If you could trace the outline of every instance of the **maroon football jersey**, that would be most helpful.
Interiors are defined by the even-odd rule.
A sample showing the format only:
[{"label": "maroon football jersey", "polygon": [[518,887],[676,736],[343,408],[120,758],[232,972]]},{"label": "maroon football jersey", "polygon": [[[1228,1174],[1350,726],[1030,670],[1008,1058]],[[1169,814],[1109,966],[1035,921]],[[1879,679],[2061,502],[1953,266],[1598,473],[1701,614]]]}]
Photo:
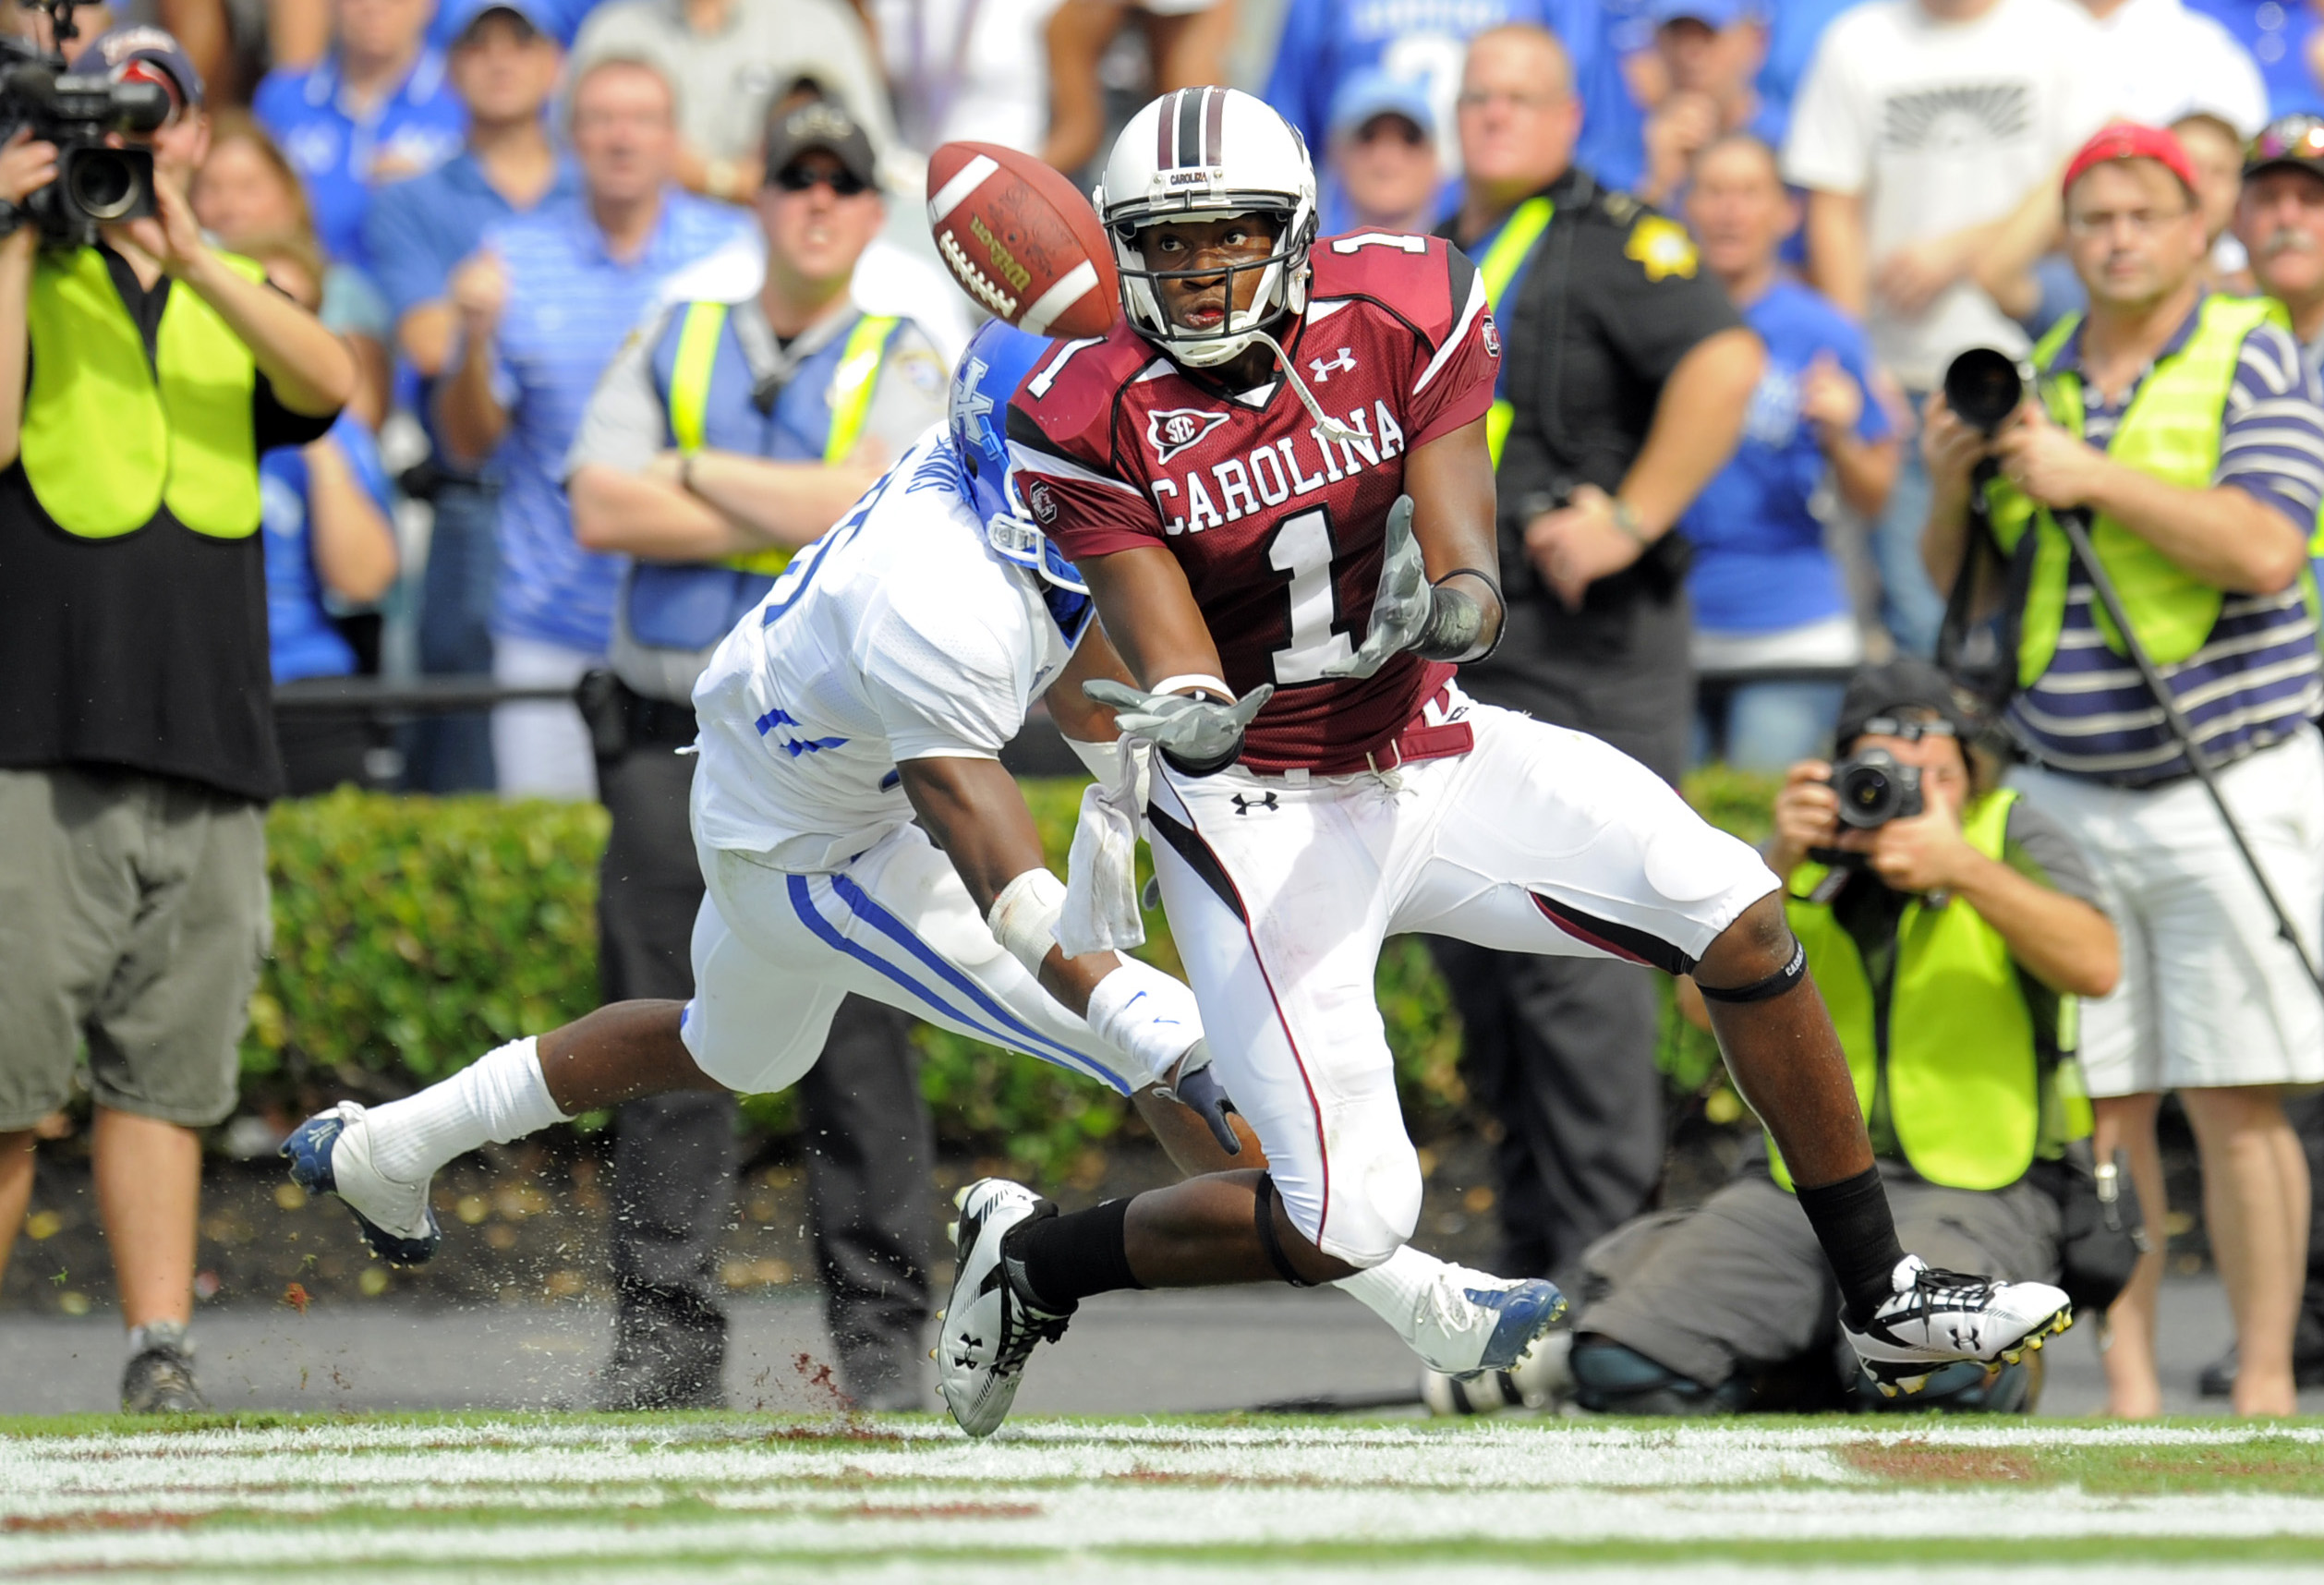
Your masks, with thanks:
[{"label": "maroon football jersey", "polygon": [[1278,690],[1247,732],[1242,763],[1264,773],[1345,763],[1386,747],[1452,673],[1452,667],[1401,653],[1370,679],[1325,679],[1323,668],[1348,659],[1365,635],[1384,556],[1386,514],[1402,491],[1407,452],[1483,416],[1493,397],[1500,348],[1474,266],[1444,240],[1365,232],[1314,244],[1310,303],[1302,321],[1275,333],[1325,410],[1357,434],[1353,442],[1328,438],[1280,377],[1256,391],[1235,393],[1203,371],[1180,368],[1123,323],[1106,338],[1061,344],[1025,381],[1013,401],[1008,427],[1028,510],[1067,555],[1079,561],[1159,542],[1180,561],[1236,693],[1272,682]]}]

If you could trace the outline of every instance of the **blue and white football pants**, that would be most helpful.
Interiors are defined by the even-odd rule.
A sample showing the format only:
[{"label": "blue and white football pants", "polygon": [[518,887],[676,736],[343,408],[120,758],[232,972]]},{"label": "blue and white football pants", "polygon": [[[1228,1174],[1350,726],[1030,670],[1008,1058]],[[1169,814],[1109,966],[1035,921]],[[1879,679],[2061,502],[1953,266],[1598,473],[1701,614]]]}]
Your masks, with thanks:
[{"label": "blue and white football pants", "polygon": [[755,854],[696,844],[707,889],[691,940],[695,992],[681,1029],[688,1049],[704,1073],[740,1094],[770,1093],[793,1085],[817,1060],[841,998],[853,992],[962,1034],[1035,1056],[1126,1093],[1144,1080],[1130,1059],[1050,996],[996,939],[950,861],[916,825],[902,826],[840,870],[805,874],[774,868]]}]

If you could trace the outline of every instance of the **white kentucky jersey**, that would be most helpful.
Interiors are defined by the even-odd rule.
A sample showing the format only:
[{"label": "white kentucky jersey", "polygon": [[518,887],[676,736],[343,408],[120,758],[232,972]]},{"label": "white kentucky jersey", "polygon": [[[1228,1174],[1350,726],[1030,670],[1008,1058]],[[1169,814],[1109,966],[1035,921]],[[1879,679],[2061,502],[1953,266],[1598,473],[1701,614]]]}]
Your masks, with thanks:
[{"label": "white kentucky jersey", "polygon": [[701,752],[693,792],[694,833],[708,847],[763,853],[777,867],[807,873],[837,868],[913,817],[897,763],[921,757],[995,757],[1021,729],[1032,703],[1061,670],[1088,623],[1086,596],[1066,594],[994,551],[966,493],[960,458],[940,426],[930,430],[838,525],[794,557],[761,602],[720,644],[694,692]]}]

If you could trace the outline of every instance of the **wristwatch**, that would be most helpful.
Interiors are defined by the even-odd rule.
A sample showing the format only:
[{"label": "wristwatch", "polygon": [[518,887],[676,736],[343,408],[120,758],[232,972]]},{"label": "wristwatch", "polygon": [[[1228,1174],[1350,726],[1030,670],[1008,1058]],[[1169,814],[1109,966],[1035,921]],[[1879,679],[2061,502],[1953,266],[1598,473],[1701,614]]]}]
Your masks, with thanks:
[{"label": "wristwatch", "polygon": [[11,200],[0,199],[0,237],[10,236],[22,227],[30,218],[20,205]]},{"label": "wristwatch", "polygon": [[1642,550],[1646,549],[1650,542],[1643,530],[1636,510],[1629,502],[1618,496],[1610,497],[1610,514],[1616,527]]}]

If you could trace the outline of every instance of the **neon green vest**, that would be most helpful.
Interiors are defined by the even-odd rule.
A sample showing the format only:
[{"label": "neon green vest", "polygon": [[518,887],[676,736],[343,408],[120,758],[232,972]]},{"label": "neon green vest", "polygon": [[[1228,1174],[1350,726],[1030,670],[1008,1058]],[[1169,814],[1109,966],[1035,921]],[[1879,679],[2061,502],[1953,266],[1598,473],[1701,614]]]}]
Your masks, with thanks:
[{"label": "neon green vest", "polygon": [[[712,373],[729,306],[719,302],[693,302],[687,307],[673,360],[668,406],[672,433],[682,453],[692,454],[702,449]],[[889,337],[901,323],[899,317],[866,315],[851,329],[827,392],[832,413],[823,459],[828,465],[844,460],[853,450],[865,424]],[[787,547],[770,547],[725,558],[720,564],[769,576],[781,573],[793,552]]]},{"label": "neon green vest", "polygon": [[[2282,306],[2270,301],[2214,296],[2202,301],[2197,328],[2178,352],[2157,363],[2140,385],[2106,450],[2113,459],[2170,483],[2192,490],[2209,488],[2219,462],[2221,427],[2243,341],[2262,321],[2289,322]],[[2092,544],[2114,583],[2139,639],[2158,665],[2183,662],[2202,647],[2218,622],[2224,591],[2192,575],[2115,520],[2100,513],[2091,527]],[[2014,553],[2030,523],[2037,535],[2029,590],[2021,618],[2019,683],[2029,686],[2044,673],[2055,654],[2062,631],[2071,552],[2054,521],[2007,481],[1997,478],[1986,486],[1993,531],[2004,554]],[[2080,376],[2049,371],[2080,318],[2070,315],[2043,338],[2033,353],[2042,399],[2052,417],[2078,437],[2083,432],[2084,410]],[[2111,621],[2101,610],[2095,613],[2100,630],[2116,655],[2127,653]]]},{"label": "neon green vest", "polygon": [[[45,512],[66,531],[90,539],[123,536],[147,525],[163,505],[188,529],[222,539],[248,537],[260,526],[260,502],[251,404],[257,371],[250,352],[220,315],[189,288],[173,284],[165,302],[153,362],[98,249],[86,248],[64,254],[42,252],[36,265],[27,311],[32,370],[21,429],[20,455],[31,488]],[[229,254],[225,262],[251,280],[263,278],[257,263]]]},{"label": "neon green vest", "polygon": [[[1543,196],[1526,200],[1513,212],[1478,265],[1488,299],[1488,309],[1498,316],[1506,291],[1554,216],[1554,203]],[[1513,405],[1505,398],[1495,398],[1487,415],[1487,438],[1492,462],[1497,469],[1514,417]]]},{"label": "neon green vest", "polygon": [[[1827,905],[1807,901],[1827,869],[1810,863],[1794,872],[1787,890],[1786,915],[1806,950],[1844,1050],[1860,1107],[1869,1120],[1885,1112],[1905,1161],[1920,1176],[1939,1185],[1971,1190],[1997,1190],[2019,1180],[2039,1154],[2054,1155],[2064,1140],[2088,1133],[2088,1107],[2071,1063],[2050,1055],[2071,1045],[2070,1026],[2046,1052],[2004,939],[1972,909],[1957,901],[1931,911],[1916,899],[1906,904],[1898,925],[1883,1051],[1877,995],[1855,942]],[[2000,790],[1975,802],[1965,814],[1964,837],[1979,853],[2000,858],[2015,792]],[[1791,1187],[1779,1154],[1770,1143],[1771,1163],[1778,1183]],[[2074,1001],[2063,998],[2059,1022],[2070,1025]]]}]

